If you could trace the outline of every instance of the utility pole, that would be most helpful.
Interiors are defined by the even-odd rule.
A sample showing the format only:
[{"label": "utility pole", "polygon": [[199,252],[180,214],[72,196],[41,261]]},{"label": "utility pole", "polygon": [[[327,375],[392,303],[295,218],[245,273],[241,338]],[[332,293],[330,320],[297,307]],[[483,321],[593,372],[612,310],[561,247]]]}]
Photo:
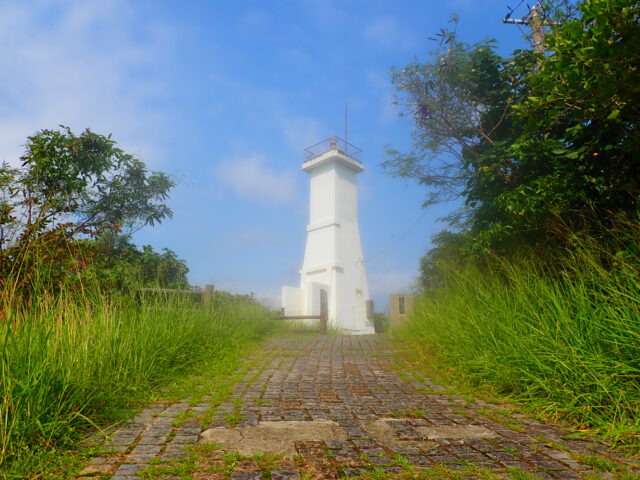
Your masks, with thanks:
[{"label": "utility pole", "polygon": [[518,19],[511,18],[511,12],[503,19],[503,23],[507,24],[526,25],[530,27],[532,31],[534,51],[539,54],[544,54],[544,33],[542,28],[543,22],[539,10],[539,4],[533,6],[525,17]]},{"label": "utility pole", "polygon": [[539,13],[537,5],[534,5],[530,12],[531,19],[529,25],[532,31],[534,44],[533,42],[534,51],[539,54],[544,54],[544,33],[542,29],[542,20]]}]

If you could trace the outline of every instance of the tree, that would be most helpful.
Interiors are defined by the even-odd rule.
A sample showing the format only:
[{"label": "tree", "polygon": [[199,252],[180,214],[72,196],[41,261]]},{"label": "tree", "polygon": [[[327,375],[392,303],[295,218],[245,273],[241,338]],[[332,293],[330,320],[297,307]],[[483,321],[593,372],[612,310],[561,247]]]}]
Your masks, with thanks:
[{"label": "tree", "polygon": [[83,240],[98,238],[108,232],[133,231],[146,225],[153,225],[173,215],[171,209],[164,203],[175,182],[162,172],[150,172],[140,160],[118,148],[110,136],[98,135],[87,129],[79,135],[74,135],[67,126],[59,130],[43,130],[28,138],[21,168],[11,168],[5,163],[0,170],[0,269],[5,276],[18,270],[24,273],[33,270],[35,263],[48,270],[50,274],[60,279],[82,269],[87,257],[95,256],[94,245]]},{"label": "tree", "polygon": [[438,49],[430,53],[431,61],[423,64],[416,61],[402,69],[392,71],[392,80],[401,96],[400,102],[414,119],[413,151],[406,155],[391,149],[383,166],[387,172],[395,176],[415,178],[427,187],[429,195],[425,205],[457,198],[465,193],[466,186],[477,173],[479,160],[486,148],[501,145],[510,139],[512,131],[512,107],[522,93],[522,77],[530,67],[533,56],[528,52],[517,52],[518,62],[505,60],[496,54],[494,42],[490,41],[469,45],[458,41],[455,32],[444,29],[438,34],[440,40]]},{"label": "tree", "polygon": [[543,160],[553,165],[555,174],[563,179],[561,183],[569,210],[583,212],[587,208],[593,208],[596,215],[602,218],[608,213],[637,211],[640,188],[640,104],[640,3],[629,0],[591,0],[580,4],[580,16],[565,23],[548,36],[549,55],[544,58],[539,67],[529,78],[531,93],[519,108],[518,115],[526,122],[520,139],[513,149],[545,152]]},{"label": "tree", "polygon": [[189,288],[189,283],[187,278],[188,268],[185,261],[178,258],[172,250],[164,248],[161,253],[154,250],[152,246],[146,245],[141,249],[131,242],[131,237],[119,232],[107,231],[90,244],[92,255],[91,267],[86,269],[82,273],[82,277],[96,279],[104,292],[116,292],[129,291],[138,287]]},{"label": "tree", "polygon": [[529,51],[516,51],[508,59],[498,56],[490,42],[471,46],[457,42],[454,33],[442,31],[440,48],[426,65],[415,63],[393,74],[393,78],[415,123],[413,152],[407,156],[393,151],[385,166],[393,175],[414,177],[431,189],[427,203],[462,196],[465,200],[463,229],[468,233],[464,251],[478,255],[488,250],[503,255],[518,249],[545,248],[562,243],[566,229],[555,228],[559,223],[589,230],[606,227],[608,217],[637,215],[640,189],[640,147],[638,132],[640,81],[640,6],[632,0],[588,0],[579,4],[576,16],[552,27],[547,36],[547,52],[543,56]]},{"label": "tree", "polygon": [[105,228],[134,229],[146,225],[151,225],[173,215],[171,211],[164,203],[174,183],[166,174],[159,172],[149,172],[140,160],[118,148],[110,136],[102,136],[86,130],[76,137],[67,126],[59,130],[43,130],[28,138],[25,154],[21,158],[23,168],[11,170],[4,166],[3,173],[11,177],[11,181],[3,183],[5,206],[20,215],[8,223],[27,238],[67,224],[67,236],[72,237],[80,233],[95,233]]}]

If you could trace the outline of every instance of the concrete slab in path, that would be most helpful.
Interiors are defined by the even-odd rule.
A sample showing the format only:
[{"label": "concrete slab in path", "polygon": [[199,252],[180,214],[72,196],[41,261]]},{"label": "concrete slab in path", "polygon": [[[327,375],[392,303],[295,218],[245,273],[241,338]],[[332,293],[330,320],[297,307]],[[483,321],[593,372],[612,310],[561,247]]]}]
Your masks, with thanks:
[{"label": "concrete slab in path", "polygon": [[233,428],[217,427],[206,430],[201,434],[200,442],[218,444],[226,450],[249,456],[262,453],[267,453],[279,455],[292,456],[296,453],[295,442],[304,441],[336,441],[347,440],[347,434],[335,421],[317,420],[315,421],[280,421],[276,422],[270,421],[261,422],[257,425]]}]

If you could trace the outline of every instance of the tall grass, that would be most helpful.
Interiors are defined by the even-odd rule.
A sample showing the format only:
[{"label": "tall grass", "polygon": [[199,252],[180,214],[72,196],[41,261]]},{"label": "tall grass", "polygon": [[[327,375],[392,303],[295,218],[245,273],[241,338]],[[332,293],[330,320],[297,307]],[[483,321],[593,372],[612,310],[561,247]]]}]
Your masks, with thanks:
[{"label": "tall grass", "polygon": [[0,477],[27,471],[41,468],[42,456],[56,448],[71,444],[77,439],[78,431],[91,425],[111,421],[124,409],[134,406],[142,399],[149,399],[151,390],[167,381],[192,369],[198,362],[214,360],[221,362],[231,361],[239,356],[247,343],[264,335],[271,326],[262,308],[245,302],[234,304],[230,298],[208,305],[180,299],[148,299],[139,301],[129,298],[107,300],[97,290],[93,292],[59,294],[54,297],[43,295],[30,307],[14,302],[6,291],[2,299],[0,326]]},{"label": "tall grass", "polygon": [[595,427],[605,434],[640,444],[640,280],[635,270],[623,266],[617,269],[603,268],[599,254],[583,250],[568,262],[569,267],[561,275],[551,276],[538,272],[534,266],[503,264],[492,272],[480,272],[476,270],[449,271],[445,287],[420,297],[416,310],[402,330],[403,334],[417,341],[422,348],[428,348],[441,358],[451,363],[473,380],[494,385],[499,390],[531,403],[538,409],[585,426]]}]

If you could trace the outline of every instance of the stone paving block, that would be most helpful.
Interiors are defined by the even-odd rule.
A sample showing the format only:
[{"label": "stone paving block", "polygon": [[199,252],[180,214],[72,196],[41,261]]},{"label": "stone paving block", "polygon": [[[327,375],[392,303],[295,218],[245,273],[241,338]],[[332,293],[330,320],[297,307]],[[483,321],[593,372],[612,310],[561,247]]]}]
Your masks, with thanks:
[{"label": "stone paving block", "polygon": [[552,460],[538,460],[533,462],[531,462],[539,468],[543,469],[544,470],[562,470],[567,468],[560,463]]},{"label": "stone paving block", "polygon": [[136,464],[147,463],[157,457],[157,453],[141,453],[135,454],[131,453],[124,459],[124,463],[129,463]]},{"label": "stone paving block", "polygon": [[423,455],[413,454],[402,455],[409,462],[414,465],[421,466],[426,466],[430,465],[434,463],[434,461],[430,460],[428,456]]},{"label": "stone paving block", "polygon": [[128,446],[135,442],[135,437],[115,437],[111,439],[106,441],[104,445],[108,447],[117,446]]},{"label": "stone paving block", "polygon": [[550,472],[548,473],[555,478],[565,480],[578,480],[582,477],[578,473],[570,470],[564,470],[560,471],[556,471]]},{"label": "stone paving block", "polygon": [[188,422],[180,425],[175,433],[180,434],[199,434],[202,430],[201,426],[199,422]]},{"label": "stone paving block", "polygon": [[171,442],[175,444],[191,444],[196,443],[199,437],[199,435],[175,435]]},{"label": "stone paving block", "polygon": [[377,447],[381,446],[375,441],[370,439],[355,439],[354,441],[353,439],[353,443],[356,447],[363,448],[370,448]]},{"label": "stone paving block", "polygon": [[144,464],[124,463],[116,470],[115,475],[131,475],[135,474],[148,467],[148,465]]},{"label": "stone paving block", "polygon": [[368,461],[372,464],[378,466],[386,466],[390,465],[394,463],[394,459],[391,458],[386,456],[370,456],[372,457],[368,457]]},{"label": "stone paving block", "polygon": [[271,470],[271,480],[296,480],[301,478],[300,472],[293,470]]},{"label": "stone paving block", "polygon": [[369,457],[376,456],[384,455],[386,453],[384,449],[380,447],[374,447],[370,448],[364,448],[360,449],[361,452]]},{"label": "stone paving block", "polygon": [[262,478],[261,472],[257,471],[258,472],[233,472],[231,475],[231,480],[261,480]]},{"label": "stone paving block", "polygon": [[172,451],[174,452],[177,451],[186,451],[188,447],[188,445],[180,444],[173,444],[171,443],[166,446],[166,450],[164,450],[168,452]]},{"label": "stone paving block", "polygon": [[175,459],[180,459],[188,457],[188,453],[186,451],[182,450],[171,451],[167,450],[161,455],[162,459],[168,459],[166,460]]},{"label": "stone paving block", "polygon": [[510,453],[506,452],[488,452],[486,455],[492,459],[497,461],[504,462],[509,462],[518,461],[519,459],[518,457]]},{"label": "stone paving block", "polygon": [[368,473],[366,469],[359,468],[347,467],[342,469],[343,476],[346,478],[352,478],[364,476]]},{"label": "stone paving block", "polygon": [[161,445],[165,443],[167,439],[167,435],[163,435],[151,436],[144,435],[138,440],[138,444],[159,445]]},{"label": "stone paving block", "polygon": [[162,445],[155,445],[139,444],[141,445],[137,445],[132,451],[131,454],[154,453],[158,453],[162,449]]},{"label": "stone paving block", "polygon": [[103,453],[109,453],[113,454],[122,453],[128,450],[129,446],[127,445],[105,445],[103,449]]},{"label": "stone paving block", "polygon": [[433,462],[436,463],[450,464],[448,463],[458,463],[461,461],[458,456],[450,455],[431,455],[427,457]]}]

